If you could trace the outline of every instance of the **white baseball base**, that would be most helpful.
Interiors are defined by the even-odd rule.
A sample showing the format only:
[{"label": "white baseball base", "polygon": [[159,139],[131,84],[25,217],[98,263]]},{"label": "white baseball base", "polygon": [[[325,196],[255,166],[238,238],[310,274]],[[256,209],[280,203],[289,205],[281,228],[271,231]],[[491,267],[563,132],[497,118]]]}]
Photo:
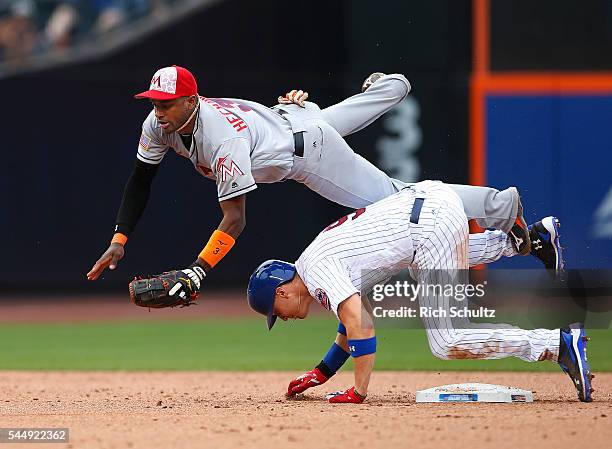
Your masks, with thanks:
[{"label": "white baseball base", "polygon": [[533,392],[507,386],[477,383],[463,383],[461,384],[452,384],[435,387],[424,390],[416,391],[416,403],[453,402],[477,402],[500,403],[533,402]]}]

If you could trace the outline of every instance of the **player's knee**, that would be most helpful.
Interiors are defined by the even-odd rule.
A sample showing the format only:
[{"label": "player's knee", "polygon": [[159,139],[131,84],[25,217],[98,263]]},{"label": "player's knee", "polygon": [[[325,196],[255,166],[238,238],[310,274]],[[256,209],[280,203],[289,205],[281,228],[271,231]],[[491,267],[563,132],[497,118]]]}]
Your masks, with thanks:
[{"label": "player's knee", "polygon": [[436,357],[446,360],[458,360],[473,359],[477,359],[482,357],[480,353],[476,348],[469,345],[461,344],[448,344],[444,345],[440,351],[441,355]]},{"label": "player's knee", "polygon": [[438,358],[444,360],[457,360],[462,359],[471,358],[469,348],[466,348],[465,345],[459,345],[452,341],[440,343],[436,342],[430,344],[431,352]]},{"label": "player's knee", "polygon": [[450,360],[449,353],[451,355],[450,346],[446,344],[441,344],[437,342],[430,342],[430,349],[432,353],[436,358],[444,360]]},{"label": "player's knee", "polygon": [[432,351],[433,355],[437,358],[443,360],[448,360],[452,359],[448,356],[448,353],[442,351],[436,350],[438,351]]},{"label": "player's knee", "polygon": [[399,103],[407,97],[411,90],[411,86],[408,80],[403,75],[395,74],[394,75],[386,78],[373,84],[373,89],[375,86],[379,94],[387,98],[392,99],[395,104]]},{"label": "player's knee", "polygon": [[411,90],[411,86],[409,82],[406,77],[400,74],[396,74],[396,78],[392,79],[395,81],[391,84],[391,88],[393,92],[393,96],[398,99],[402,100],[409,94]]}]

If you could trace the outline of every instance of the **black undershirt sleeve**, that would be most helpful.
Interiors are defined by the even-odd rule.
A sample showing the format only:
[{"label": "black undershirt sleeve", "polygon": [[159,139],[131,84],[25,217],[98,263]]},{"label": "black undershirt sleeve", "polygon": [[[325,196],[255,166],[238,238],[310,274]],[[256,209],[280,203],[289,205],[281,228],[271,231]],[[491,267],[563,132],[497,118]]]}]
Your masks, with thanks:
[{"label": "black undershirt sleeve", "polygon": [[137,159],[134,164],[134,168],[126,184],[120,207],[117,215],[115,232],[119,232],[127,236],[133,231],[145,208],[149,199],[152,182],[157,172],[159,165],[149,164],[143,162]]}]

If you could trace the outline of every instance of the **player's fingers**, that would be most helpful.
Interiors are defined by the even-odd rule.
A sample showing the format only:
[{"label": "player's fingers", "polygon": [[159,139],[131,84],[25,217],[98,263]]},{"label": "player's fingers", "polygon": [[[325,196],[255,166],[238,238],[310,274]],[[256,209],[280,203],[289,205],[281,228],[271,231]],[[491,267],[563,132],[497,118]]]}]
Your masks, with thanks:
[{"label": "player's fingers", "polygon": [[291,391],[298,385],[299,385],[300,381],[296,379],[295,379],[291,381],[288,386],[287,395],[290,396],[294,394],[296,394]]},{"label": "player's fingers", "polygon": [[286,97],[292,101],[294,100],[295,95],[297,92],[296,90],[292,90],[288,93],[287,93]]},{"label": "player's fingers", "polygon": [[87,274],[88,281],[89,280],[96,280],[108,265],[108,259],[102,259],[97,262],[96,262],[92,268]]},{"label": "player's fingers", "polygon": [[104,269],[109,265],[111,258],[110,254],[104,253],[96,262],[91,269],[87,274],[88,279],[93,280],[97,279]]},{"label": "player's fingers", "polygon": [[288,393],[289,395],[293,395],[299,393],[300,393],[304,390],[300,388],[301,383],[297,385],[295,385],[290,388]]},{"label": "player's fingers", "polygon": [[299,384],[295,386],[291,389],[291,394],[296,394],[301,393],[308,389],[311,385],[310,386],[309,380],[304,380]]},{"label": "player's fingers", "polygon": [[119,254],[115,253],[111,256],[111,258],[109,264],[109,268],[113,271],[116,267],[119,260],[120,259]]},{"label": "player's fingers", "polygon": [[308,93],[304,91],[301,96],[300,95],[299,102],[300,106],[304,107],[305,105],[305,101],[306,101],[308,97]]},{"label": "player's fingers", "polygon": [[96,280],[98,276],[97,272],[97,268],[95,264],[87,274],[87,279],[91,281]]}]

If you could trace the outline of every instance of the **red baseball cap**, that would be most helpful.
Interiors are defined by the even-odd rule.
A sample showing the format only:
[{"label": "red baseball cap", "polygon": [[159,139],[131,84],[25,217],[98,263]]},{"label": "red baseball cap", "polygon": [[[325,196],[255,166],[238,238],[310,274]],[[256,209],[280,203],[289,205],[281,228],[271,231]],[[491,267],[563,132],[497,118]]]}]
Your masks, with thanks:
[{"label": "red baseball cap", "polygon": [[135,99],[142,99],[169,100],[187,96],[197,95],[197,84],[195,79],[191,72],[185,68],[174,65],[160,69],[152,77],[149,90],[143,92],[135,95]]}]

